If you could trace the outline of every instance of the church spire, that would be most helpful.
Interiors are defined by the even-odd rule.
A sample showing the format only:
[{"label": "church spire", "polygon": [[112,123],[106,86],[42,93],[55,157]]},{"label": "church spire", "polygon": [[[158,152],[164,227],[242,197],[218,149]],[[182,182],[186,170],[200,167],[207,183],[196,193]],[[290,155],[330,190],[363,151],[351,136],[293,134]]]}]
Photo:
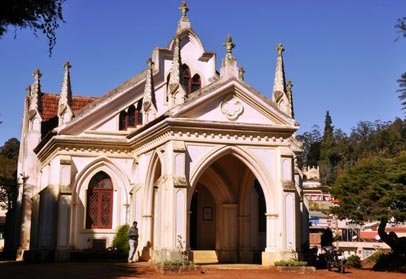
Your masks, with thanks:
[{"label": "church spire", "polygon": [[282,55],[285,49],[284,48],[282,44],[283,43],[279,43],[277,47],[277,60],[275,72],[274,85],[273,89],[274,99],[277,92],[285,93],[286,91],[285,77],[283,61],[283,55]]},{"label": "church spire", "polygon": [[70,68],[72,67],[70,63],[68,61],[64,63],[64,76],[61,91],[59,103],[67,104],[71,105],[72,97],[71,83],[70,76]]},{"label": "church spire", "polygon": [[70,76],[70,70],[71,66],[69,62],[65,62],[64,65],[64,76],[59,100],[58,109],[59,125],[61,125],[71,120],[73,116],[73,113],[71,108],[72,102],[72,94]]},{"label": "church spire", "polygon": [[222,66],[220,70],[220,77],[223,78],[227,78],[231,77],[240,78],[240,70],[237,65],[237,60],[234,56],[232,51],[235,47],[235,45],[233,42],[231,35],[227,35],[226,41],[223,45],[226,51],[226,54],[222,62]]},{"label": "church spire", "polygon": [[33,75],[34,79],[33,85],[31,86],[30,95],[30,102],[29,111],[38,111],[39,109],[39,104],[41,92],[41,84],[40,80],[42,76],[42,74],[38,68],[34,71]]},{"label": "church spire", "polygon": [[179,37],[176,36],[174,39],[174,47],[172,65],[171,73],[169,82],[170,92],[172,94],[179,87],[181,78],[181,67],[182,63],[181,60],[180,45],[180,41]]},{"label": "church spire", "polygon": [[180,46],[180,39],[177,35],[174,39],[174,47],[173,54],[172,67],[170,75],[169,86],[169,90],[168,94],[170,99],[171,105],[179,104],[183,103],[186,97],[186,92],[182,84],[182,66]]},{"label": "church spire", "polygon": [[155,99],[153,83],[153,64],[154,64],[151,58],[147,60],[147,69],[145,86],[144,90],[143,103],[143,112],[144,116],[143,118],[145,122],[146,123],[154,119],[157,111],[155,103]]},{"label": "church spire", "polygon": [[187,11],[188,13],[189,9],[185,0],[183,1],[182,1],[181,5],[179,8],[179,9],[181,12],[181,17],[179,21],[178,22],[177,33],[178,33],[184,29],[189,29],[191,28],[191,24],[190,21],[187,16]]}]

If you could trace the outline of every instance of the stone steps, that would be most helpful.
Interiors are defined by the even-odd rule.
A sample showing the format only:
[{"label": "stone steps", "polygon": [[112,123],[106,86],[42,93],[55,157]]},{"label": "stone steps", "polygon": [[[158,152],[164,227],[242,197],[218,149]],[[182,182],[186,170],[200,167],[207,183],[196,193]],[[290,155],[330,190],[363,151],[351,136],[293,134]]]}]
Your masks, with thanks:
[{"label": "stone steps", "polygon": [[217,254],[215,250],[192,250],[193,260],[194,263],[197,264],[215,264],[219,262],[218,259]]}]

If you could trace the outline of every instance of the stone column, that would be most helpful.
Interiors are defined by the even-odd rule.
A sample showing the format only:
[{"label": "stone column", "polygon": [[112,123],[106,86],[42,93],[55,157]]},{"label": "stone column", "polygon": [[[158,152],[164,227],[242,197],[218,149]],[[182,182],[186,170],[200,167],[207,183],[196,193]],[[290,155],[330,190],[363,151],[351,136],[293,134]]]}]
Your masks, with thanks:
[{"label": "stone column", "polygon": [[28,183],[29,179],[27,176],[23,176],[22,179],[21,191],[18,192],[22,193],[21,195],[21,220],[20,239],[20,243],[17,251],[17,255],[16,260],[23,260],[24,256],[24,251],[29,250],[30,241],[31,223],[31,213],[32,215],[31,203],[32,189],[34,185]]},{"label": "stone column", "polygon": [[266,233],[267,231],[266,240],[266,247],[265,251],[268,252],[276,252],[277,250],[277,228],[278,224],[277,224],[279,216],[278,214],[274,213],[266,213]]},{"label": "stone column", "polygon": [[221,243],[220,260],[228,262],[237,262],[238,233],[238,204],[223,204],[221,208],[221,213],[222,211],[221,218],[222,218],[221,223],[220,232],[216,236],[220,235],[221,239]]},{"label": "stone column", "polygon": [[284,195],[285,213],[284,244],[283,246],[284,250],[289,251],[291,252],[296,251],[296,239],[295,235],[296,231],[296,216],[295,197],[295,193],[293,192],[285,192]]}]

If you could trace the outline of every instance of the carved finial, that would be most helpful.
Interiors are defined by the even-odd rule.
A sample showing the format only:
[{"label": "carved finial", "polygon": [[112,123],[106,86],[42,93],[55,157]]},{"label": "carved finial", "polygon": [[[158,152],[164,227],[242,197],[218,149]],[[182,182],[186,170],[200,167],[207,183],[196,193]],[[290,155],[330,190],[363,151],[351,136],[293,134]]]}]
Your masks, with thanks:
[{"label": "carved finial", "polygon": [[227,36],[226,43],[225,41],[224,46],[226,50],[227,54],[232,54],[232,50],[235,46],[236,45],[232,42],[232,38],[230,34]]},{"label": "carved finial", "polygon": [[239,79],[242,81],[244,81],[244,77],[245,71],[243,67],[240,67],[239,70]]},{"label": "carved finial", "polygon": [[180,7],[179,8],[181,11],[182,17],[186,17],[187,15],[188,10],[189,12],[189,7],[188,9],[186,1],[182,1],[182,3]]},{"label": "carved finial", "polygon": [[277,50],[278,56],[281,56],[285,49],[284,48],[282,43],[279,43],[277,47]]}]

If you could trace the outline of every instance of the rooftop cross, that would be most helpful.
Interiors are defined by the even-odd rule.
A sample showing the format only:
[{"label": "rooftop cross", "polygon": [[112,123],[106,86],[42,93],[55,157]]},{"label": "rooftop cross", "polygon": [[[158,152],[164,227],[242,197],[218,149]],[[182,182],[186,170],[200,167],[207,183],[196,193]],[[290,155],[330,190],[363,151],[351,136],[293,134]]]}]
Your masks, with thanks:
[{"label": "rooftop cross", "polygon": [[186,1],[182,1],[182,3],[180,7],[179,8],[181,11],[182,17],[186,17],[187,15],[187,13],[189,10],[187,6],[187,5]]},{"label": "rooftop cross", "polygon": [[232,54],[232,50],[235,46],[235,45],[232,41],[232,39],[231,35],[228,35],[226,40],[226,44],[225,42],[224,46],[227,52],[227,54]]},{"label": "rooftop cross", "polygon": [[34,80],[37,81],[41,78],[42,75],[39,69],[37,69],[39,68],[35,69],[34,74],[33,72]]},{"label": "rooftop cross", "polygon": [[71,65],[68,61],[66,61],[63,66],[64,66],[65,70],[69,70],[72,66]]},{"label": "rooftop cross", "polygon": [[282,43],[279,43],[277,47],[277,50],[278,56],[281,56],[285,49],[284,48]]}]

